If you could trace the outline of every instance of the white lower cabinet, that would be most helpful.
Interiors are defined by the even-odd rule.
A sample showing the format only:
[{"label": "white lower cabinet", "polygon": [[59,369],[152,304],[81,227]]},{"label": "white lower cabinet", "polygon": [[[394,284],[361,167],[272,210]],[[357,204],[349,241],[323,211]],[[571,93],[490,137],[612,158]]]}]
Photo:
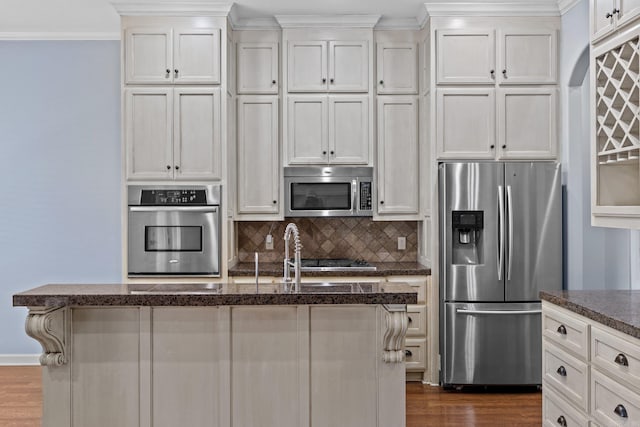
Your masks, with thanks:
[{"label": "white lower cabinet", "polygon": [[640,340],[543,300],[543,426],[640,426]]}]

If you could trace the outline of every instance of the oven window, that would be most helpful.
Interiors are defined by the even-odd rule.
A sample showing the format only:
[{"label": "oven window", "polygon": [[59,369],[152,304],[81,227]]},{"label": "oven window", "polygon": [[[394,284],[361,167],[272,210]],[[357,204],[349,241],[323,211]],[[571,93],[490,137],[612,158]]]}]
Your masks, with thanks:
[{"label": "oven window", "polygon": [[351,210],[351,183],[291,183],[291,210]]},{"label": "oven window", "polygon": [[202,251],[202,242],[203,226],[145,226],[145,252],[197,252]]}]

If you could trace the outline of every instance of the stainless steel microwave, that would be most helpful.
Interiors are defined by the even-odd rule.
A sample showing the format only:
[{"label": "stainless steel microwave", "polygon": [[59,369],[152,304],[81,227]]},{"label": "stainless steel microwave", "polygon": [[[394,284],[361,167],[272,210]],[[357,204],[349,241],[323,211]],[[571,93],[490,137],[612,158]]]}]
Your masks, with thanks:
[{"label": "stainless steel microwave", "polygon": [[372,216],[373,178],[373,167],[331,167],[312,166],[308,167],[284,167],[285,199],[285,217],[324,217],[347,216]]}]

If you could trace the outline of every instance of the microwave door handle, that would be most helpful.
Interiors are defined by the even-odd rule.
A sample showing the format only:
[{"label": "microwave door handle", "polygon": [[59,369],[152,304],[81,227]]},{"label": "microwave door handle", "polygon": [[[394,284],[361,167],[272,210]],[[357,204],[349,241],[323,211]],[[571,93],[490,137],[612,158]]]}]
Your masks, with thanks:
[{"label": "microwave door handle", "polygon": [[356,207],[357,201],[357,191],[358,187],[357,180],[353,179],[355,180],[352,180],[352,208],[351,210],[353,214],[357,214],[359,210],[357,206]]},{"label": "microwave door handle", "polygon": [[218,206],[129,206],[129,212],[181,212],[212,213],[210,212],[216,213],[218,210]]}]

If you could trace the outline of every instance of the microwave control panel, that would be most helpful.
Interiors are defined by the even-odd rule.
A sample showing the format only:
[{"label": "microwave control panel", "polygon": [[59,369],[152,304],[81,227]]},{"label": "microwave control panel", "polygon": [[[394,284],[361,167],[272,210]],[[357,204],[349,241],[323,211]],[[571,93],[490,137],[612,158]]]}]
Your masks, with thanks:
[{"label": "microwave control panel", "polygon": [[142,190],[140,205],[147,205],[162,206],[166,205],[170,206],[181,205],[206,205],[206,190],[184,190],[162,189],[154,189],[152,190]]},{"label": "microwave control panel", "polygon": [[360,211],[368,211],[372,210],[372,205],[371,182],[360,182]]}]

